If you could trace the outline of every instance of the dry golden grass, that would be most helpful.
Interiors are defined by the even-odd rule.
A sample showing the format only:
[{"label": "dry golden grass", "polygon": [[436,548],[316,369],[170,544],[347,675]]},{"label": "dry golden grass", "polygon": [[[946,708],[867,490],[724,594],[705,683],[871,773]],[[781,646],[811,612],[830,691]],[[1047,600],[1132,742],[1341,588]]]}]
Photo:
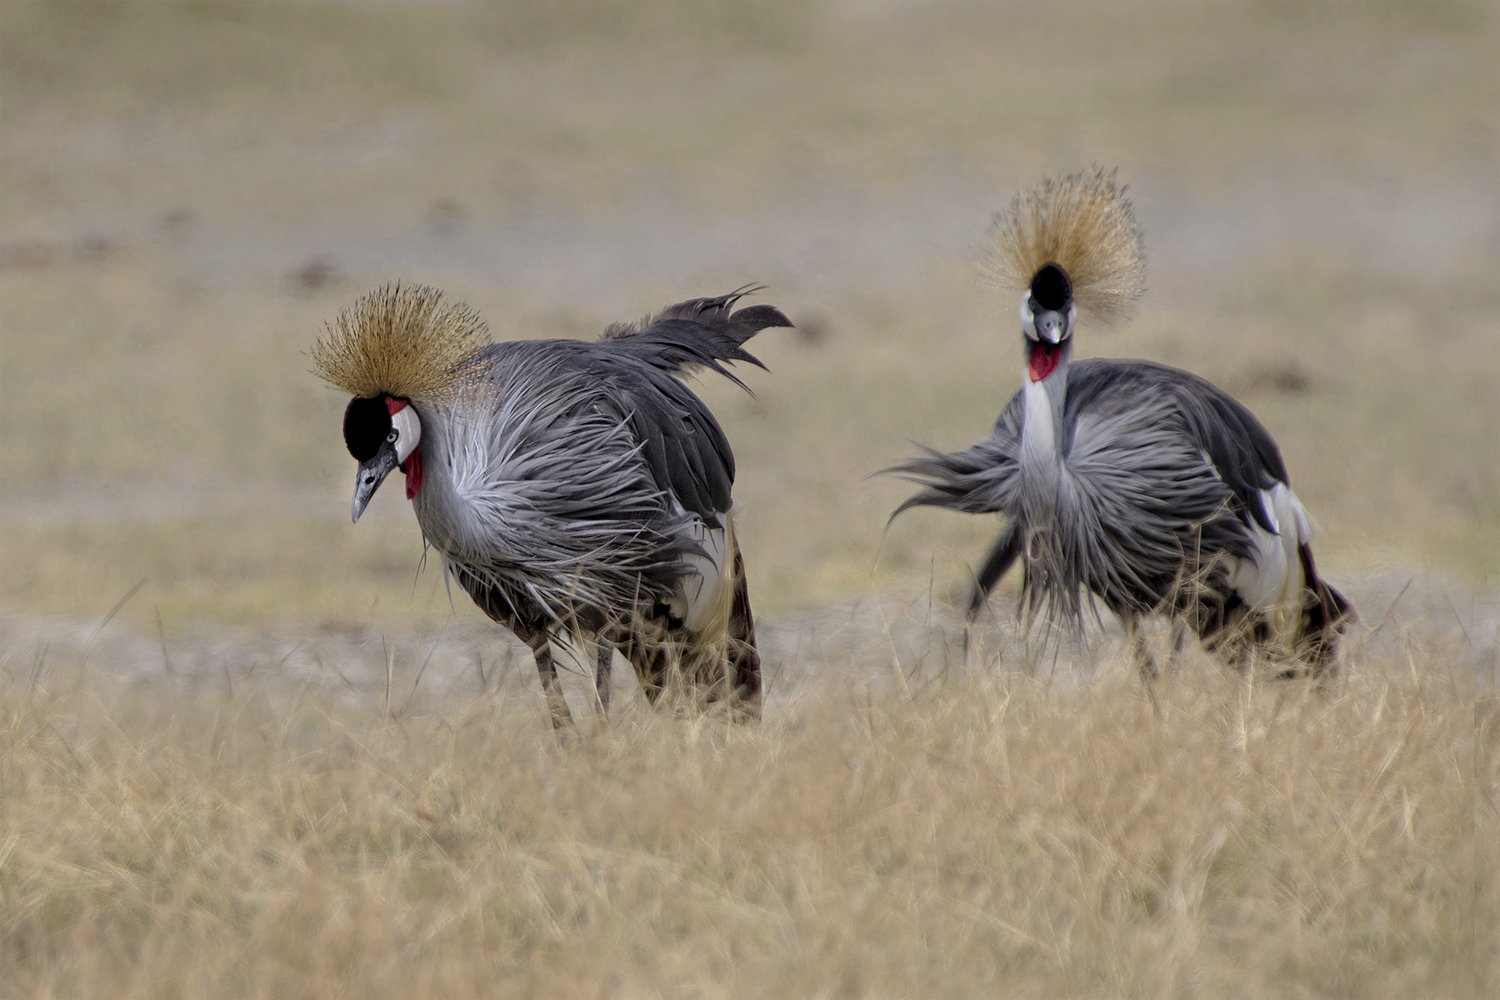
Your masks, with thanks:
[{"label": "dry golden grass", "polygon": [[1135,684],[1114,676],[1078,686],[976,676],[932,683],[909,695],[850,681],[807,691],[764,726],[739,728],[636,711],[564,748],[553,741],[533,692],[423,703],[402,713],[308,697],[192,695],[179,685],[124,689],[89,671],[15,676],[0,705],[0,778],[6,790],[0,869],[0,954],[8,995],[61,996],[1211,996],[1488,997],[1500,988],[1500,702],[1493,687],[1444,671],[1445,652],[1370,665],[1322,694],[1299,684],[1256,684],[1219,670],[1181,672],[1161,684],[1159,717]]}]

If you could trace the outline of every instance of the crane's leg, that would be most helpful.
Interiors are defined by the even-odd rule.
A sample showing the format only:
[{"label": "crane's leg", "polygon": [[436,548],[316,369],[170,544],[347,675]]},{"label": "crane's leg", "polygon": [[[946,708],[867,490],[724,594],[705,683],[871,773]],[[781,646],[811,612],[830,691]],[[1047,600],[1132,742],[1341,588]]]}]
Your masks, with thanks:
[{"label": "crane's leg", "polygon": [[993,545],[975,578],[975,584],[966,613],[967,621],[971,623],[977,618],[993,588],[1015,562],[1021,551],[1021,534],[1016,522],[1011,522]]},{"label": "crane's leg", "polygon": [[649,637],[638,631],[622,633],[618,647],[620,652],[634,668],[639,685],[649,704],[655,707],[664,692],[671,660],[665,636]]},{"label": "crane's leg", "polygon": [[611,696],[611,683],[614,648],[612,643],[603,637],[596,637],[596,657],[594,681],[596,697],[601,718],[608,718]]},{"label": "crane's leg", "polygon": [[1159,675],[1158,667],[1147,646],[1141,631],[1139,617],[1133,614],[1122,616],[1132,658],[1142,681],[1142,685],[1149,699],[1155,717],[1160,719],[1163,714],[1157,695],[1154,682]]},{"label": "crane's leg", "polygon": [[1186,625],[1178,616],[1174,616],[1171,623],[1171,649],[1173,658],[1181,654],[1185,639],[1186,631]]},{"label": "crane's leg", "polygon": [[1143,682],[1149,686],[1159,675],[1159,669],[1148,648],[1141,630],[1139,617],[1134,614],[1122,617],[1132,660]]},{"label": "crane's leg", "polygon": [[573,721],[560,685],[547,630],[519,625],[516,630],[518,635],[532,650],[547,702],[554,729],[561,731],[573,729]]},{"label": "crane's leg", "polygon": [[1205,588],[1196,593],[1192,604],[1185,604],[1183,610],[1185,624],[1191,626],[1207,651],[1220,658],[1229,666],[1242,673],[1250,671],[1255,626],[1244,603],[1236,596],[1210,591]]}]

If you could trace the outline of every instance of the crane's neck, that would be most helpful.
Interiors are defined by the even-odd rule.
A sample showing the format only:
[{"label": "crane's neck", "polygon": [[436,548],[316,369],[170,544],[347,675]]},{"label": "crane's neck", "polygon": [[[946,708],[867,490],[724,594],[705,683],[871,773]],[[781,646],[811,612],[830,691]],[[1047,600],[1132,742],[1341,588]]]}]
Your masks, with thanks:
[{"label": "crane's neck", "polygon": [[[1020,454],[1022,474],[1039,482],[1055,484],[1060,477],[1069,437],[1064,415],[1071,350],[1071,339],[1059,345],[1041,345],[1028,341],[1023,393],[1024,407]],[[1048,352],[1043,359],[1036,355],[1041,351]]]},{"label": "crane's neck", "polygon": [[478,552],[495,551],[498,533],[504,532],[504,521],[496,518],[490,503],[491,484],[498,476],[490,466],[496,456],[488,433],[490,422],[485,414],[434,406],[428,411],[422,443],[423,472],[421,489],[413,498],[413,510],[426,542],[446,557],[470,561]]}]

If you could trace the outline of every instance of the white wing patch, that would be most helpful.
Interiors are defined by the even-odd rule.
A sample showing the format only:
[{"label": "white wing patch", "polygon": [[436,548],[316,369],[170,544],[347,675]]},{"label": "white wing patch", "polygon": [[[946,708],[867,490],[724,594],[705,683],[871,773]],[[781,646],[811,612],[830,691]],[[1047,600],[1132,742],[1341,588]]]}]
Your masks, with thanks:
[{"label": "white wing patch", "polygon": [[703,551],[689,553],[683,560],[689,570],[679,579],[670,607],[672,617],[683,620],[688,629],[697,633],[717,634],[727,628],[733,591],[732,571],[728,565],[732,557],[734,538],[732,516],[727,513],[723,515],[723,527],[716,529],[693,517],[683,532]]},{"label": "white wing patch", "polygon": [[1296,629],[1300,620],[1302,590],[1304,583],[1298,547],[1311,541],[1315,530],[1305,508],[1287,485],[1278,482],[1271,489],[1259,491],[1258,497],[1262,510],[1275,529],[1273,533],[1252,522],[1249,529],[1256,551],[1252,559],[1228,559],[1227,564],[1229,585],[1250,608],[1268,615],[1275,631],[1281,633]]}]

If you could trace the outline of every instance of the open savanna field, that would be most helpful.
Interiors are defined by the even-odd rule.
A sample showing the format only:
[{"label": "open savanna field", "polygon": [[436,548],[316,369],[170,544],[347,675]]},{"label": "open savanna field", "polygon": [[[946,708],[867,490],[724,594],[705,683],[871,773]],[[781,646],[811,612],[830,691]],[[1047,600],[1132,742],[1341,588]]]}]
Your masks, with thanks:
[{"label": "open savanna field", "polygon": [[[693,2],[5,2],[0,5],[0,843],[0,994],[20,996],[1049,996],[1486,997],[1500,994],[1500,16],[1492,2]],[[596,335],[607,323],[755,281],[798,325],[752,342],[771,371],[741,370],[755,396],[708,377],[700,385],[737,449],[739,522],[767,667],[767,718],[756,727],[645,711],[623,671],[614,718],[593,720],[576,668],[566,678],[582,733],[565,745],[552,737],[527,651],[444,585],[397,488],[383,489],[357,526],[347,519],[354,466],[339,435],[344,398],[309,375],[308,349],[327,321],[369,288],[393,279],[431,283],[482,312],[495,338]],[[1319,521],[1318,566],[1358,607],[1339,678],[1322,687],[1235,673],[1188,649],[1149,696],[1126,670],[1116,623],[1040,650],[1016,626],[1011,579],[966,647],[956,603],[997,522],[922,511],[885,525],[908,488],[872,474],[925,443],[951,449],[980,439],[1022,377],[1015,304],[978,274],[990,214],[1044,174],[1118,164],[1146,233],[1150,289],[1128,325],[1078,330],[1079,356],[1149,357],[1200,372],[1246,401],[1280,440],[1297,492]]]}]

